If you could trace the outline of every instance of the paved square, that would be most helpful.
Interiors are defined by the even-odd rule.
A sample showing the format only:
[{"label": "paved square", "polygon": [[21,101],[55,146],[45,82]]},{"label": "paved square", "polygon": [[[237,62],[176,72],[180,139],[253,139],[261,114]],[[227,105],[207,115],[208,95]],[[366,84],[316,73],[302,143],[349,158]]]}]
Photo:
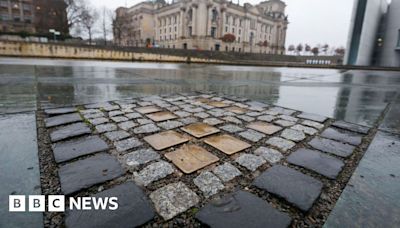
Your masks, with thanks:
[{"label": "paved square", "polygon": [[204,142],[215,148],[228,155],[231,155],[239,152],[249,148],[251,147],[251,145],[229,135],[219,135],[221,136],[216,136],[208,138]]},{"label": "paved square", "polygon": [[262,122],[255,122],[248,125],[247,126],[247,127],[260,132],[268,135],[272,135],[281,130],[282,130],[282,128],[268,123]]},{"label": "paved square", "polygon": [[209,165],[218,161],[219,161],[219,158],[202,148],[196,145],[183,145],[182,147],[173,152],[165,154],[165,157],[171,161],[181,170],[185,173],[188,174],[192,173]]},{"label": "paved square", "polygon": [[[124,220],[134,218],[128,226],[189,226],[193,226],[234,227],[287,227],[293,217],[292,226],[320,226],[327,213],[319,214],[321,203],[327,201],[333,206],[339,193],[347,179],[340,175],[342,170],[348,171],[360,157],[350,155],[364,151],[363,147],[357,146],[362,142],[367,142],[369,128],[308,114],[297,115],[299,111],[273,106],[241,98],[193,92],[171,96],[165,95],[141,97],[120,101],[114,101],[89,105],[86,109],[82,106],[49,112],[47,122],[51,128],[47,131],[53,141],[44,151],[53,150],[54,159],[40,159],[44,166],[53,165],[59,173],[61,184],[45,184],[45,192],[54,186],[69,194],[96,196],[104,192],[118,195],[123,191],[127,191],[126,202],[118,202],[125,207],[115,212],[102,214],[99,220],[121,225],[116,216]],[[67,224],[90,224],[90,219],[76,216],[93,216],[99,213],[81,213],[67,217]],[[146,207],[147,197],[151,197],[151,208],[155,208],[157,215]],[[79,121],[75,112],[79,112],[85,119]],[[70,123],[69,117],[81,123]],[[136,211],[134,216],[129,214],[133,207]],[[144,216],[135,216],[144,209]],[[321,201],[314,205],[321,193]],[[136,184],[141,186],[142,192],[138,191]],[[266,192],[271,193],[266,197],[261,197]],[[46,121],[39,118],[42,125]],[[236,190],[250,191],[255,194]],[[290,216],[283,213],[289,211]],[[126,185],[132,189],[126,190]]]},{"label": "paved square", "polygon": [[144,140],[148,143],[156,150],[160,151],[186,142],[189,141],[187,138],[177,132],[173,131],[168,131],[150,136],[145,137]]},{"label": "paved square", "polygon": [[172,120],[178,118],[178,117],[170,112],[158,112],[156,113],[148,114],[147,117],[156,122],[160,122],[168,120]]},{"label": "paved square", "polygon": [[208,125],[204,123],[195,123],[181,128],[182,130],[191,135],[197,138],[203,138],[203,137],[218,133],[220,130],[214,127]]}]

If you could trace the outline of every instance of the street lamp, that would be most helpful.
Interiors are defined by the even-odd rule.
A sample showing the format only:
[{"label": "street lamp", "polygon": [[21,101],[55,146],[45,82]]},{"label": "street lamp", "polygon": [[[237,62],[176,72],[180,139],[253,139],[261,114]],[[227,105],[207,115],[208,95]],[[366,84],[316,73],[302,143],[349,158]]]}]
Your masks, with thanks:
[{"label": "street lamp", "polygon": [[58,36],[62,34],[60,32],[55,30],[56,29],[50,29],[49,32],[52,33],[53,33],[54,37],[54,41],[56,41],[56,37],[58,34]]}]

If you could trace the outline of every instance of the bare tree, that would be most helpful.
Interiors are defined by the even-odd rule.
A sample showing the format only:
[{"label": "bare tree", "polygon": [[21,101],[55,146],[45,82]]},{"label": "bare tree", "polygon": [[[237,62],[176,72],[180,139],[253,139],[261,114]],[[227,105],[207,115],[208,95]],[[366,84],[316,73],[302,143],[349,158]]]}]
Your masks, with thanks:
[{"label": "bare tree", "polygon": [[316,47],[312,48],[311,52],[315,55],[313,56],[318,56],[319,54],[319,47]]},{"label": "bare tree", "polygon": [[119,45],[123,45],[122,42],[123,38],[128,35],[127,34],[129,30],[126,27],[126,26],[129,22],[129,20],[127,16],[125,15],[118,15],[114,12],[113,12],[109,15],[111,16],[113,31],[114,41]]},{"label": "bare tree", "polygon": [[289,45],[288,50],[290,52],[294,52],[295,50],[295,45]]},{"label": "bare tree", "polygon": [[312,49],[310,45],[306,44],[305,45],[305,52],[307,53],[311,52],[311,48]]},{"label": "bare tree", "polygon": [[329,49],[329,45],[327,44],[326,44],[322,46],[322,52],[326,53],[325,54],[326,56]]},{"label": "bare tree", "polygon": [[91,45],[92,41],[93,31],[95,24],[98,19],[99,16],[97,11],[96,9],[89,6],[86,6],[83,10],[81,15],[80,18],[79,24],[86,30],[87,34],[89,37],[89,42]]},{"label": "bare tree", "polygon": [[335,54],[339,56],[344,56],[345,54],[345,48],[344,47],[340,47],[336,49],[335,50]]},{"label": "bare tree", "polygon": [[105,7],[102,8],[101,23],[101,28],[102,34],[104,41],[104,45],[107,45],[108,36],[112,29],[110,28],[112,25],[112,16],[113,18],[112,12],[111,10]]},{"label": "bare tree", "polygon": [[296,48],[297,54],[300,55],[303,50],[303,45],[302,44],[298,44],[298,46]]},{"label": "bare tree", "polygon": [[79,24],[80,21],[84,10],[85,9],[87,4],[86,3],[84,0],[64,0],[67,5],[67,12],[68,24],[68,28],[69,30],[75,25]]}]

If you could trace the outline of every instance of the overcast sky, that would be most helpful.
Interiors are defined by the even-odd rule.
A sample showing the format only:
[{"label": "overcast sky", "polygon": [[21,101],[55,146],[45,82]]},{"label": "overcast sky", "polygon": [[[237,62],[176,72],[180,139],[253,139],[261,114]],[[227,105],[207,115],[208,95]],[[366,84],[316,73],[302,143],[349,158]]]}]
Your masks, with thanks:
[{"label": "overcast sky", "polygon": [[[331,46],[345,46],[348,32],[353,2],[353,0],[283,0],[286,2],[287,6],[286,14],[288,14],[290,23],[288,28],[288,32],[286,45],[302,43],[308,43],[312,45],[323,44],[327,43]],[[107,8],[114,9],[120,6],[131,6],[137,3],[141,2],[141,0],[90,0],[94,6],[99,7],[106,6]],[[240,0],[240,4],[247,2],[254,4],[261,2],[260,0]],[[233,2],[237,2],[237,0],[233,0]]]}]

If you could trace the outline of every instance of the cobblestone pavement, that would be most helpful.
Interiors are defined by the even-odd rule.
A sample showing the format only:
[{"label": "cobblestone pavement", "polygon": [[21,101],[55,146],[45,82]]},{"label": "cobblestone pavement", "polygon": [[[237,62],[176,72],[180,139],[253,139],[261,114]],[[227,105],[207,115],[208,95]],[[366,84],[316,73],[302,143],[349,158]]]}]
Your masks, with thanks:
[{"label": "cobblestone pavement", "polygon": [[[214,227],[232,226],[259,227],[322,226],[351,175],[358,156],[353,155],[363,153],[368,142],[370,129],[312,114],[269,105],[241,98],[205,93],[146,97],[41,111],[43,118],[38,120],[48,138],[54,159],[41,159],[43,188],[45,192],[60,192],[71,196],[94,195],[120,195],[124,209],[102,215],[99,211],[97,224],[118,224],[125,219],[131,223],[124,225],[154,227],[162,224],[195,227],[206,225]],[[60,217],[47,213],[45,225],[55,225],[90,224],[90,217],[97,216],[95,211],[88,217],[73,211]],[[54,167],[58,175],[54,177],[47,177],[43,171],[44,167]],[[131,216],[142,212],[142,216]],[[122,188],[126,194],[121,195]]]}]

